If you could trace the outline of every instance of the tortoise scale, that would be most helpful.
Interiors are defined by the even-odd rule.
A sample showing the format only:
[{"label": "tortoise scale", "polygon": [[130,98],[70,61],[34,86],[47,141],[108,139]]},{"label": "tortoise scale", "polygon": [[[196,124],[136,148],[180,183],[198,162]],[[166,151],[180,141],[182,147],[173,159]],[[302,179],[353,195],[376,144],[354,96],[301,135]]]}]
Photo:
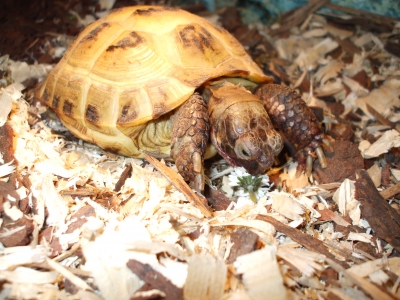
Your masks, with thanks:
[{"label": "tortoise scale", "polygon": [[224,29],[200,17],[176,8],[155,6],[134,6],[115,10],[86,27],[71,45],[63,57],[35,92],[35,96],[54,110],[68,129],[79,138],[98,145],[104,149],[127,156],[142,158],[144,153],[174,160],[181,175],[188,181],[195,182],[198,189],[203,189],[203,160],[219,152],[232,166],[243,166],[251,175],[261,174],[271,167],[275,156],[281,151],[283,144],[281,137],[274,127],[285,133],[299,150],[299,158],[309,157],[309,162],[318,155],[322,165],[327,165],[321,147],[323,136],[321,128],[316,118],[297,93],[286,87],[272,84],[272,80],[255,64],[238,41]]}]

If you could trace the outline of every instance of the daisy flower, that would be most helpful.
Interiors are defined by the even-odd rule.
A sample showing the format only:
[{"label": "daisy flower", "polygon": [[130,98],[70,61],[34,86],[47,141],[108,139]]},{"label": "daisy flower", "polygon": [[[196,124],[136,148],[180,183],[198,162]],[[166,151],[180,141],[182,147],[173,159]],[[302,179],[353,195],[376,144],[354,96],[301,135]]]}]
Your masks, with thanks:
[{"label": "daisy flower", "polygon": [[268,191],[272,188],[273,184],[270,183],[268,175],[264,174],[259,176],[253,176],[247,173],[245,169],[241,167],[233,168],[233,172],[228,176],[230,186],[236,188],[235,195],[239,197],[249,197],[253,202],[257,202],[261,198],[265,196]]}]

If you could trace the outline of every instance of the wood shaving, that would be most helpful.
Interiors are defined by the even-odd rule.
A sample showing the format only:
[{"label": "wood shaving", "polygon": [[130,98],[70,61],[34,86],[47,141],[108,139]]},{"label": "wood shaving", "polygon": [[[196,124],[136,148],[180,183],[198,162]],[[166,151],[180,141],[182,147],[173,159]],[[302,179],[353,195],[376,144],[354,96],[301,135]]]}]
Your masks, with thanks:
[{"label": "wood shaving", "polygon": [[247,290],[247,294],[253,299],[266,299],[266,298],[275,300],[282,299],[288,299],[286,289],[284,288],[282,275],[281,275],[276,257],[276,250],[274,246],[266,246],[264,249],[255,251],[250,254],[240,256],[234,264],[237,273],[243,275],[243,282]]},{"label": "wood shaving", "polygon": [[227,267],[223,261],[215,258],[207,253],[206,255],[192,255],[188,261],[188,274],[184,290],[184,294],[187,299],[199,300],[204,299],[219,299],[223,296],[225,284],[225,280],[227,273]]},{"label": "wood shaving", "polygon": [[384,132],[382,136],[375,142],[371,144],[367,141],[361,142],[359,148],[364,158],[372,158],[377,157],[382,154],[388,152],[391,148],[396,147],[400,147],[400,134],[397,130],[389,130]]}]

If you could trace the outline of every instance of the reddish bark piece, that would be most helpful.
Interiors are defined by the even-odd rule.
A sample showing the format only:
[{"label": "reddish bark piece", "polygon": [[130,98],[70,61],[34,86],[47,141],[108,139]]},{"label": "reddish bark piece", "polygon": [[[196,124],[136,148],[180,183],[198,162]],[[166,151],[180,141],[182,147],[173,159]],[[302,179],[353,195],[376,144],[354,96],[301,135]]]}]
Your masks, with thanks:
[{"label": "reddish bark piece", "polygon": [[39,241],[42,241],[44,238],[48,244],[49,242],[49,245],[52,251],[50,255],[48,256],[52,258],[62,253],[63,250],[60,243],[58,238],[53,236],[54,227],[52,226],[50,226],[41,231],[39,235]]},{"label": "reddish bark piece", "polygon": [[[13,141],[13,131],[12,127],[6,124],[6,125],[0,127],[0,152],[2,156],[5,163],[11,162],[11,161],[15,160],[14,156]],[[16,173],[15,172],[10,175],[10,176],[9,180],[7,180],[15,186],[17,186],[16,184],[18,180]]]},{"label": "reddish bark piece", "polygon": [[[351,220],[349,216],[342,216],[335,213],[331,210],[329,209],[325,209],[321,210],[317,209],[317,211],[322,215],[317,219],[325,221],[332,221],[339,225],[343,226],[344,227],[351,227],[350,224],[351,224]],[[346,223],[347,221],[347,225]]]},{"label": "reddish bark piece", "polygon": [[337,123],[339,124],[334,124],[331,129],[328,133],[330,136],[336,140],[344,140],[349,141],[353,140],[354,134],[354,130],[353,130],[351,125],[343,123]]},{"label": "reddish bark piece", "polygon": [[[298,88],[300,92],[300,94],[307,93],[310,91],[310,81],[306,78],[304,78],[301,82]],[[319,116],[316,117],[319,119]],[[320,108],[322,112],[322,110],[320,107],[319,110]],[[315,115],[315,110],[314,113]],[[312,108],[311,106],[310,108]]]},{"label": "reddish bark piece", "polygon": [[[94,208],[89,205],[87,205],[80,208],[70,219],[76,219],[76,221],[70,224],[66,232],[67,233],[71,233],[82,226],[83,224],[87,222],[87,217],[92,216],[96,216]],[[39,240],[45,239],[49,243],[52,250],[50,257],[54,257],[62,253],[63,251],[62,247],[59,241],[59,238],[53,236],[53,232],[54,228],[52,226],[46,228],[40,232]],[[68,245],[72,247],[72,244]]]},{"label": "reddish bark piece", "polygon": [[361,70],[352,77],[352,79],[356,81],[365,88],[369,89],[370,91],[372,88],[372,86],[371,81],[365,70]]},{"label": "reddish bark piece", "polygon": [[388,187],[390,185],[391,181],[390,176],[391,178],[391,174],[390,169],[391,168],[390,164],[385,164],[382,169],[382,173],[381,184],[383,187]]},{"label": "reddish bark piece", "polygon": [[119,179],[115,185],[114,191],[118,192],[119,191],[120,191],[126,180],[128,178],[132,175],[132,165],[130,164],[128,164],[122,173]]},{"label": "reddish bark piece", "polygon": [[354,44],[350,39],[343,39],[342,41],[339,37],[334,40],[342,47],[343,51],[347,53],[352,57],[355,55],[353,54],[359,54],[361,53],[361,49]]},{"label": "reddish bark piece", "polygon": [[334,216],[335,215],[333,211],[329,209],[325,209],[321,210],[317,209],[317,210],[320,214],[320,218],[319,216],[318,220],[323,221],[329,221],[333,220]]},{"label": "reddish bark piece", "polygon": [[17,201],[21,200],[19,195],[16,191],[15,185],[9,182],[6,182],[0,181],[0,196],[2,196],[5,200],[9,196],[13,198]]},{"label": "reddish bark piece", "polygon": [[15,186],[12,184],[8,182],[0,181],[0,192],[9,191],[15,191]]},{"label": "reddish bark piece", "polygon": [[76,219],[76,221],[70,224],[66,232],[67,233],[71,233],[77,229],[78,228],[83,227],[81,226],[87,222],[87,218],[91,216],[95,217],[96,215],[95,210],[92,206],[88,205],[82,207],[75,213],[74,214],[71,219]]},{"label": "reddish bark piece", "polygon": [[234,33],[233,31],[234,36],[238,39],[243,46],[251,48],[261,43],[262,37],[259,33],[257,29],[255,28],[250,29],[248,26],[242,25],[235,29]]},{"label": "reddish bark piece", "polygon": [[6,163],[11,161],[14,160],[13,141],[13,131],[11,127],[7,125],[5,125],[0,127],[0,141],[1,139],[0,148],[0,152],[3,156],[4,162]]},{"label": "reddish bark piece", "polygon": [[244,24],[241,22],[240,14],[239,10],[235,7],[227,7],[221,15],[221,23],[224,28],[231,32],[236,28]]},{"label": "reddish bark piece", "polygon": [[24,214],[28,214],[32,212],[31,211],[30,201],[28,197],[24,197],[26,198],[21,199],[18,204],[19,208]]},{"label": "reddish bark piece", "polygon": [[348,239],[347,238],[351,232],[356,233],[363,233],[366,231],[364,230],[363,230],[359,227],[352,225],[347,226],[347,227],[336,224],[335,223],[334,230],[335,228],[335,232],[339,232],[343,234],[344,239]]},{"label": "reddish bark piece", "polygon": [[353,246],[355,250],[359,250],[363,252],[368,253],[371,257],[378,258],[382,257],[381,253],[377,253],[376,251],[376,247],[370,243],[360,242],[356,242],[358,243],[354,243]]},{"label": "reddish bark piece", "polygon": [[274,81],[279,82],[283,82],[288,83],[290,82],[290,78],[289,77],[285,71],[284,66],[277,63],[274,62],[276,61],[273,61],[268,64],[268,72],[272,74],[276,80]]},{"label": "reddish bark piece", "polygon": [[391,42],[387,42],[384,47],[386,51],[395,56],[400,58],[400,54],[399,56],[400,50],[400,44]]},{"label": "reddish bark piece", "polygon": [[[331,113],[337,118],[343,113],[345,108],[343,104],[339,102],[331,102],[326,101],[326,103]],[[339,124],[341,124],[340,122]]]},{"label": "reddish bark piece", "polygon": [[243,23],[240,16],[240,10],[236,7],[227,7],[225,11],[221,14],[221,22],[222,26],[234,35],[237,40],[249,50],[253,57],[253,58],[258,57],[265,55],[269,57],[273,57],[277,56],[277,52],[272,44],[254,28],[252,29],[248,26]]},{"label": "reddish bark piece", "polygon": [[[9,247],[24,246],[30,243],[31,239],[30,237],[32,232],[34,228],[33,221],[24,216],[17,221],[13,221],[7,217],[3,217],[3,223],[0,230],[0,241],[5,247]],[[24,227],[10,235],[3,236],[4,234],[20,227]]]},{"label": "reddish bark piece", "polygon": [[330,267],[326,267],[322,272],[320,278],[321,281],[324,281],[326,286],[328,286],[334,283],[338,280],[338,273]]},{"label": "reddish bark piece", "polygon": [[231,249],[230,254],[227,260],[227,263],[230,264],[234,262],[238,256],[250,253],[256,250],[258,242],[259,236],[251,231],[245,228],[241,228],[231,233],[231,240],[234,244]]},{"label": "reddish bark piece", "polygon": [[342,182],[345,178],[355,179],[355,172],[360,169],[364,169],[364,161],[361,155],[357,145],[352,143],[348,141],[344,141],[336,140],[333,145],[334,151],[333,153],[325,151],[328,167],[324,169],[321,168],[318,159],[314,163],[314,168],[313,176],[317,179],[320,184],[326,183],[337,182]]},{"label": "reddish bark piece", "polygon": [[199,227],[197,228],[193,231],[187,234],[187,235],[191,240],[195,240],[200,237],[201,233],[201,229]]},{"label": "reddish bark piece", "polygon": [[355,192],[355,197],[361,204],[361,209],[362,217],[366,219],[375,232],[377,237],[384,240],[390,244],[400,253],[400,216],[395,209],[391,207],[379,193],[373,183],[366,170],[361,170],[357,172],[358,178],[355,184],[356,189]]},{"label": "reddish bark piece", "polygon": [[176,300],[183,299],[183,290],[175,286],[170,280],[165,277],[160,273],[154,270],[150,265],[141,263],[141,262],[134,260],[129,260],[127,264],[128,268],[134,273],[142,280],[146,283],[147,290],[156,289],[161,291],[166,294],[165,300]]},{"label": "reddish bark piece", "polygon": [[324,245],[324,242],[304,233],[297,229],[284,224],[272,217],[264,215],[257,215],[256,219],[264,221],[269,223],[275,227],[276,231],[280,232],[291,238],[293,240],[306,248],[311,251],[317,252],[324,255],[334,261],[341,266],[345,268],[349,267],[345,262],[337,260],[333,254],[332,255],[328,247]]},{"label": "reddish bark piece", "polygon": [[223,193],[221,191],[210,188],[211,189],[206,190],[206,194],[205,195],[207,199],[210,206],[216,211],[226,210],[232,201]]},{"label": "reddish bark piece", "polygon": [[4,197],[0,194],[0,212],[1,214],[4,210],[4,201],[5,201]]},{"label": "reddish bark piece", "polygon": [[[81,288],[77,286],[67,278],[65,278],[64,281],[64,290],[73,295],[74,295],[80,291],[81,289]],[[90,286],[95,290],[99,288],[98,287],[94,285],[88,276],[85,276],[74,274],[78,277],[83,280]]]}]

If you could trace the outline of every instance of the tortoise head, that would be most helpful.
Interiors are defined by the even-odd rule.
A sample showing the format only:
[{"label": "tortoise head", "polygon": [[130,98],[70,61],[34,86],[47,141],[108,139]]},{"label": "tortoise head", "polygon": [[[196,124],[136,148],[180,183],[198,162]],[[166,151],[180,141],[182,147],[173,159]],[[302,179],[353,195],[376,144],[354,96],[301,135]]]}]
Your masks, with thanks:
[{"label": "tortoise head", "polygon": [[249,174],[258,175],[263,173],[272,166],[275,156],[282,150],[283,144],[280,134],[274,130],[268,115],[259,99],[242,87],[231,84],[227,84],[217,89],[212,90],[209,102],[209,111],[211,127],[211,139],[212,143],[217,150],[231,165],[244,167]]}]

